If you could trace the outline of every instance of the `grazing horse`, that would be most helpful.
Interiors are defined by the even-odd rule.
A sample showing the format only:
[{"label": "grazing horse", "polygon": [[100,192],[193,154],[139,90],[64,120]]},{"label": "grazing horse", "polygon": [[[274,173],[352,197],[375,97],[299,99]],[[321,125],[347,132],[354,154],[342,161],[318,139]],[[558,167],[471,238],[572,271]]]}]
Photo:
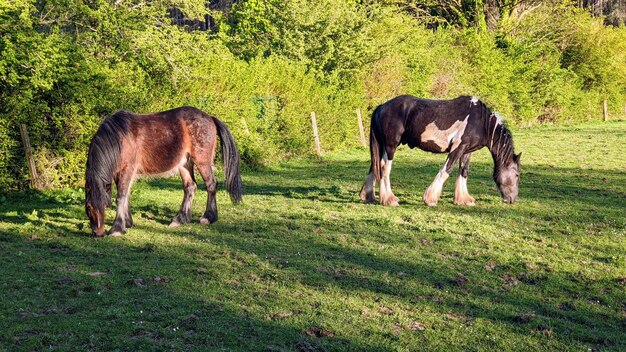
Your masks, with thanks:
[{"label": "grazing horse", "polygon": [[177,226],[191,221],[191,207],[196,185],[194,170],[195,165],[206,184],[208,195],[206,210],[199,223],[206,224],[214,223],[218,218],[216,200],[217,183],[213,170],[218,134],[221,140],[225,177],[225,185],[234,204],[242,201],[242,186],[239,166],[240,160],[237,148],[229,129],[219,119],[193,107],[183,107],[163,112],[141,115],[122,110],[115,113],[103,121],[90,144],[86,166],[85,205],[93,236],[104,236],[104,220],[105,208],[111,206],[111,186],[114,181],[117,188],[117,213],[109,234],[117,237],[133,226],[129,198],[131,184],[137,175],[150,175],[167,176],[179,172],[184,185],[184,196],[180,210],[169,226]]},{"label": "grazing horse", "polygon": [[380,203],[384,205],[398,206],[398,199],[391,190],[390,177],[394,155],[399,144],[406,144],[411,148],[417,147],[423,150],[435,153],[448,153],[447,160],[432,183],[424,192],[423,199],[428,206],[436,205],[442,192],[442,188],[456,162],[460,161],[459,173],[456,182],[454,203],[458,205],[474,205],[475,200],[468,194],[467,181],[471,153],[484,147],[488,148],[494,160],[494,171],[493,178],[505,203],[512,203],[517,199],[518,191],[521,153],[515,156],[511,134],[497,114],[493,112],[482,102],[474,97],[464,96],[451,100],[426,100],[403,94],[378,106],[373,113],[371,118],[370,141],[371,164],[369,173],[359,194],[362,200],[369,203],[375,201],[374,187],[376,183],[380,183]]}]

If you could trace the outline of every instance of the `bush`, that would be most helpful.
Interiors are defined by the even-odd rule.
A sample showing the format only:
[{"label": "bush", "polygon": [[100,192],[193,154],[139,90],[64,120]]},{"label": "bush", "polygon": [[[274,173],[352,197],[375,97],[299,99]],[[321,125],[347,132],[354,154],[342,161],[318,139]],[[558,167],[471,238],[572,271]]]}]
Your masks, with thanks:
[{"label": "bush", "polygon": [[[196,106],[228,123],[246,164],[256,168],[288,157],[314,155],[310,113],[316,111],[323,150],[348,148],[359,144],[355,108],[361,108],[367,129],[372,108],[400,93],[442,99],[465,94],[478,96],[513,123],[527,125],[601,118],[601,101],[607,100],[612,114],[621,114],[626,103],[626,27],[607,27],[584,11],[558,1],[538,3],[525,12],[501,13],[496,24],[483,22],[473,6],[424,11],[394,0],[375,2],[324,0],[314,3],[301,0],[239,0],[230,11],[215,16],[220,30],[213,33],[194,31],[172,25],[166,14],[171,3],[160,0],[137,6],[124,2],[70,5],[64,0],[20,0],[0,3],[0,189],[21,189],[29,184],[18,128],[19,123],[27,124],[39,169],[46,187],[82,186],[87,145],[103,118],[121,108],[141,113],[160,111],[183,105]],[[175,2],[184,12],[200,18],[206,12],[204,0],[184,0]],[[436,22],[436,30],[426,29]]]}]

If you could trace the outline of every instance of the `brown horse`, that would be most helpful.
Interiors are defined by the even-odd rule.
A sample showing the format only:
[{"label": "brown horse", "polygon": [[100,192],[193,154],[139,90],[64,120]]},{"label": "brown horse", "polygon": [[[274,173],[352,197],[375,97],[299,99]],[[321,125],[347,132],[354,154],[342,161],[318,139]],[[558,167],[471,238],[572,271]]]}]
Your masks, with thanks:
[{"label": "brown horse", "polygon": [[214,223],[218,218],[216,200],[217,183],[213,170],[218,134],[221,140],[226,188],[234,204],[242,201],[242,186],[239,168],[240,158],[234,139],[226,126],[216,118],[192,107],[183,107],[163,112],[143,115],[136,114],[126,111],[119,111],[104,120],[91,141],[86,167],[86,179],[85,186],[86,200],[85,205],[93,236],[104,236],[104,214],[106,207],[111,207],[111,186],[114,181],[117,188],[117,214],[109,233],[115,237],[125,233],[133,224],[130,207],[129,197],[131,184],[137,175],[152,175],[167,176],[179,172],[184,185],[184,196],[180,210],[169,226],[177,226],[191,221],[191,207],[196,185],[194,174],[194,164],[207,185],[208,198],[206,210],[199,223],[206,224]]},{"label": "brown horse", "polygon": [[401,144],[407,144],[411,148],[417,147],[423,150],[435,153],[448,153],[447,160],[435,179],[423,194],[423,201],[429,206],[436,205],[441,194],[443,185],[449,176],[455,163],[459,161],[459,173],[455,186],[454,203],[460,205],[474,205],[475,200],[467,192],[467,180],[471,153],[484,147],[488,148],[494,160],[494,171],[493,178],[505,203],[513,203],[517,199],[518,193],[521,154],[515,155],[511,134],[499,117],[477,98],[464,96],[451,100],[428,100],[406,95],[392,99],[376,108],[371,119],[370,141],[371,163],[369,174],[364,183],[360,195],[361,199],[366,202],[375,202],[374,183],[380,183],[380,202],[384,205],[398,206],[398,199],[391,190],[390,176],[395,150]]}]

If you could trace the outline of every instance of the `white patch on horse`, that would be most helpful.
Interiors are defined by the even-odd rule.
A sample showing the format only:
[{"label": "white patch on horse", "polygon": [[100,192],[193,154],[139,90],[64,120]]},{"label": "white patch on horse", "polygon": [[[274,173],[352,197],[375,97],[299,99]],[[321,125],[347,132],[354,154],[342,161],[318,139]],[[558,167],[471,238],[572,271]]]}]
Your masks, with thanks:
[{"label": "white patch on horse", "polygon": [[386,162],[388,159],[388,155],[386,151],[383,151],[383,154],[381,160],[381,167],[384,167]]},{"label": "white patch on horse", "polygon": [[476,97],[472,96],[470,100],[471,105],[475,105],[474,106],[478,104],[479,99]]},{"label": "white patch on horse", "polygon": [[444,151],[452,144],[451,151],[457,148],[461,141],[461,137],[463,136],[470,114],[462,121],[457,121],[449,128],[445,130],[441,130],[436,126],[435,121],[427,125],[420,137],[422,141],[431,141],[437,145],[440,149],[440,151]]},{"label": "white patch on horse", "polygon": [[502,120],[498,113],[497,112],[493,112],[491,116],[496,118],[491,135],[490,150],[493,146],[493,142],[494,136],[497,126],[502,125]]},{"label": "white patch on horse", "polygon": [[388,162],[385,166],[384,171],[384,178],[383,176],[384,181],[382,181],[386,183],[386,188],[390,194],[391,193],[392,193],[390,182],[390,177],[393,161],[394,160],[388,160]]},{"label": "white patch on horse", "polygon": [[502,118],[499,113],[495,112],[494,111],[493,116],[497,117],[496,118],[496,122],[497,120],[496,124],[499,125],[503,123],[502,120]]},{"label": "white patch on horse", "polygon": [[443,167],[438,173],[435,179],[429,186],[425,191],[423,195],[423,199],[426,205],[431,206],[436,205],[441,195],[443,186],[446,181],[450,175],[446,172],[447,160]]},{"label": "white patch on horse", "polygon": [[471,206],[475,205],[475,199],[469,195],[467,187],[467,178],[459,174],[456,181],[455,186],[454,200],[454,204],[461,205],[466,205]]}]

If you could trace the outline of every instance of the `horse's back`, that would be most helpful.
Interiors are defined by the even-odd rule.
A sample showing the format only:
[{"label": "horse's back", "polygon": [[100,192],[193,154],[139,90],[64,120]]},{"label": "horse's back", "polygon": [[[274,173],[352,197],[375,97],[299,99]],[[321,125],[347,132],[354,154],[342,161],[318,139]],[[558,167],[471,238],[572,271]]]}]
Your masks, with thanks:
[{"label": "horse's back", "polygon": [[438,100],[424,99],[409,95],[403,95],[394,98],[379,106],[379,124],[383,130],[387,141],[396,144],[406,144],[412,148],[417,147],[424,150],[437,153],[448,151],[452,144],[453,139],[460,137],[464,132],[466,127],[469,122],[470,110],[478,104],[478,100],[472,97],[464,96],[449,100]]},{"label": "horse's back", "polygon": [[128,152],[137,154],[138,172],[144,174],[157,174],[173,172],[186,163],[189,155],[201,152],[212,153],[214,149],[215,137],[216,132],[214,123],[208,114],[196,108],[186,106],[161,112],[149,114],[134,114],[130,120],[130,132],[126,143]]}]

